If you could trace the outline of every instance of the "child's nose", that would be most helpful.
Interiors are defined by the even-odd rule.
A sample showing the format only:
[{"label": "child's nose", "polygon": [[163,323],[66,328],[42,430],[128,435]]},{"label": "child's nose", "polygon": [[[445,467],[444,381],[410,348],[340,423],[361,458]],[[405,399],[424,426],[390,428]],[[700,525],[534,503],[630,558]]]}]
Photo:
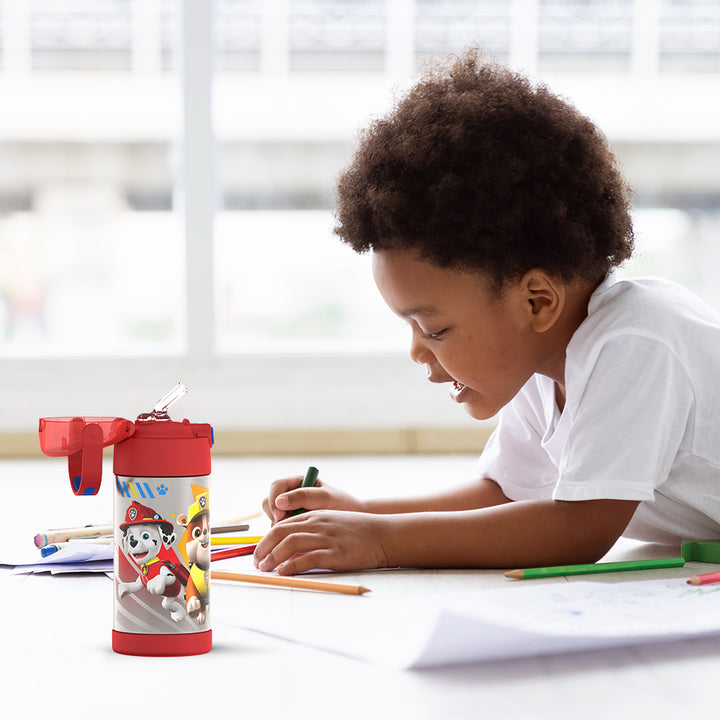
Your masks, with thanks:
[{"label": "child's nose", "polygon": [[409,354],[412,361],[417,364],[429,364],[435,360],[435,356],[425,343],[424,343],[421,332],[417,330],[413,330],[411,340]]}]

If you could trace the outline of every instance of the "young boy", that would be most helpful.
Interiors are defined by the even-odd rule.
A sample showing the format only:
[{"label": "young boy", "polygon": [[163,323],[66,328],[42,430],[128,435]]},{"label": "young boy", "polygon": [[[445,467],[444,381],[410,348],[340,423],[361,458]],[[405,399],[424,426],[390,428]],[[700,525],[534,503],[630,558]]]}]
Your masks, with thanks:
[{"label": "young boy", "polygon": [[[720,538],[720,316],[688,291],[661,279],[617,280],[611,271],[633,253],[629,192],[603,135],[568,103],[473,51],[426,75],[387,117],[371,123],[338,186],[337,234],[358,252],[372,252],[374,280],[390,309],[408,322],[412,330],[411,359],[426,366],[429,381],[450,384],[450,396],[478,420],[499,415],[499,422],[480,459],[475,483],[425,499],[360,501],[320,481],[315,488],[300,489],[300,476],[274,482],[263,506],[274,525],[256,549],[255,562],[263,570],[292,574],[315,568],[350,570],[383,567],[526,567],[598,561],[621,535],[649,541]],[[301,506],[310,512],[290,518],[290,511]]]}]

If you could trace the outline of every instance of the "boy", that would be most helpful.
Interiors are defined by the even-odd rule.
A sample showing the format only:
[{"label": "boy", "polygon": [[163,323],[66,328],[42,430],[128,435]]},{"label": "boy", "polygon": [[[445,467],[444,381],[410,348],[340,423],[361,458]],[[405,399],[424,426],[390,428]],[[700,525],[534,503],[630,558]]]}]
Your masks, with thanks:
[{"label": "boy", "polygon": [[[424,499],[360,501],[321,482],[315,488],[299,489],[300,477],[276,481],[263,505],[274,526],[255,550],[257,567],[288,575],[316,568],[351,570],[393,566],[436,567],[525,567],[598,561],[621,535],[655,542],[720,537],[720,315],[677,285],[659,280],[616,281],[611,271],[633,253],[629,192],[603,135],[581,114],[546,89],[484,59],[475,50],[428,74],[388,115],[370,125],[338,186],[337,234],[358,252],[372,251],[374,281],[390,309],[408,322],[412,330],[411,359],[426,366],[430,382],[450,383],[450,396],[478,420],[499,414],[498,425],[481,456],[474,484]],[[311,511],[291,518],[290,511],[301,506]]]}]

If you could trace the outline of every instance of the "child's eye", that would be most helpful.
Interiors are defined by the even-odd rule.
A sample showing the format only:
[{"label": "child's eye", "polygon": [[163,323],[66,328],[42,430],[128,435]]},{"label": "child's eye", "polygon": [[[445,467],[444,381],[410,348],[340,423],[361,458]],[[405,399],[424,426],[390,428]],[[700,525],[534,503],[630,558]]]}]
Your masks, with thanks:
[{"label": "child's eye", "polygon": [[424,333],[424,337],[427,339],[434,340],[438,340],[442,339],[442,335],[443,337],[447,330],[447,329],[440,330],[442,331],[431,333]]}]

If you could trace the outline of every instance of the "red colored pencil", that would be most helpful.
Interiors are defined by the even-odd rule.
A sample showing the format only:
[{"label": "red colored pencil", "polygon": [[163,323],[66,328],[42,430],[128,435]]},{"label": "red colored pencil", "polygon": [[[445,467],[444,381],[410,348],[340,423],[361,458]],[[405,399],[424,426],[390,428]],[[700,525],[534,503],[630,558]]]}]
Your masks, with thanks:
[{"label": "red colored pencil", "polygon": [[211,561],[226,559],[241,556],[249,555],[253,554],[257,544],[223,550],[213,551],[211,554]]},{"label": "red colored pencil", "polygon": [[710,573],[702,574],[691,577],[687,582],[688,584],[695,585],[701,585],[720,582],[720,572],[712,572]]}]

